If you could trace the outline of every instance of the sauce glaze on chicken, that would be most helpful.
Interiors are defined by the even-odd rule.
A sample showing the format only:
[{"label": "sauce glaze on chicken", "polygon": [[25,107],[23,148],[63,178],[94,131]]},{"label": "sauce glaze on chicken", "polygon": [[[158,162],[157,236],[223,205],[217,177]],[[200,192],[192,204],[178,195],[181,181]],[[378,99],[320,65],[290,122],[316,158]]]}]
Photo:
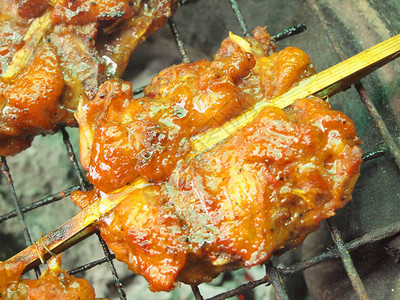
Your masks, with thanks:
[{"label": "sauce glaze on chicken", "polygon": [[160,182],[169,177],[177,162],[190,152],[190,138],[208,129],[217,127],[246,110],[261,99],[270,99],[286,91],[305,77],[314,73],[308,56],[298,48],[290,47],[267,56],[271,47],[269,34],[259,26],[255,31],[255,37],[248,38],[252,49],[245,49],[233,38],[226,39],[212,61],[202,60],[198,62],[176,65],[160,72],[144,90],[145,97],[133,100],[131,84],[127,82],[111,81],[102,85],[95,99],[91,101],[83,101],[79,107],[76,116],[80,129],[81,164],[87,170],[90,181],[99,189],[107,193],[132,181],[139,176],[155,182]]},{"label": "sauce glaze on chicken", "polygon": [[328,103],[316,97],[298,100],[286,110],[268,106],[249,124],[215,147],[196,156],[191,150],[191,138],[207,129],[220,126],[264,98],[270,99],[286,91],[313,72],[307,54],[293,47],[269,54],[271,43],[265,29],[257,28],[253,38],[242,39],[232,36],[224,41],[214,60],[174,66],[160,73],[145,90],[145,97],[132,100],[130,83],[113,81],[104,84],[93,102],[83,101],[77,113],[80,129],[81,160],[95,189],[88,192],[75,192],[71,197],[82,208],[125,186],[134,186],[134,180],[140,176],[148,180],[150,186],[123,192],[123,201],[99,221],[98,225],[102,236],[119,260],[125,262],[132,271],[145,277],[152,291],[169,291],[179,282],[194,284],[209,281],[223,271],[253,266],[269,259],[272,254],[296,246],[312,231],[318,228],[320,221],[333,215],[351,199],[351,194],[359,173],[362,155],[354,123],[341,112],[332,110]]},{"label": "sauce glaze on chicken", "polygon": [[5,262],[0,264],[0,299],[28,300],[41,299],[68,299],[95,300],[95,292],[87,280],[69,275],[66,271],[61,269],[61,255],[49,259],[47,268],[38,279],[33,280],[25,279],[20,279],[22,273],[26,265],[21,261],[14,263]]},{"label": "sauce glaze on chicken", "polygon": [[93,99],[97,92],[99,85],[107,79],[121,76],[133,51],[148,35],[164,25],[177,5],[177,0],[152,0],[148,1],[132,0],[95,1],[74,0],[50,1],[28,0],[0,0],[0,97],[0,155],[13,155],[29,147],[35,135],[55,132],[62,125],[72,125],[76,124],[73,114],[80,98]]}]

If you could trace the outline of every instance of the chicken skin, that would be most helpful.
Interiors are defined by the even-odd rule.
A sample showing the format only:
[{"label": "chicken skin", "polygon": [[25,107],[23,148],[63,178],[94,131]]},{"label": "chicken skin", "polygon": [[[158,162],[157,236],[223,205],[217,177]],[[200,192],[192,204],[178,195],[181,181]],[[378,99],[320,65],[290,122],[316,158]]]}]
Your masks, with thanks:
[{"label": "chicken skin", "polygon": [[1,11],[0,18],[0,155],[13,155],[29,147],[35,135],[52,133],[64,124],[70,126],[76,123],[73,114],[80,98],[93,99],[97,92],[99,85],[106,80],[122,74],[134,49],[150,34],[165,24],[168,18],[176,7],[177,1],[173,0],[129,1],[122,0],[108,1],[76,1],[0,0]]},{"label": "chicken skin", "polygon": [[43,299],[88,300],[95,300],[95,294],[93,289],[87,280],[75,277],[70,275],[65,271],[61,269],[61,254],[50,259],[48,263],[48,267],[37,280],[20,279],[23,270],[26,265],[22,262],[18,262],[14,264],[8,263],[0,263],[0,299],[5,299],[22,300],[26,299],[35,300]]}]

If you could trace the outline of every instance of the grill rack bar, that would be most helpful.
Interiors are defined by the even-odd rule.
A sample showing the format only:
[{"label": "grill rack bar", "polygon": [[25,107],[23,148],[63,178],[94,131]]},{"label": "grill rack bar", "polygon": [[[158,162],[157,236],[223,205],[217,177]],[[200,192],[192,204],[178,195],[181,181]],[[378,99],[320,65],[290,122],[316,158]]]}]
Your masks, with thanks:
[{"label": "grill rack bar", "polygon": [[270,260],[266,265],[266,278],[267,278],[269,282],[274,288],[278,300],[289,300],[286,290],[284,286],[282,277],[280,273],[276,267],[275,268]]},{"label": "grill rack bar", "polygon": [[374,121],[376,126],[380,132],[381,135],[390,153],[393,157],[396,163],[398,168],[400,168],[400,150],[391,134],[390,133],[385,124],[382,117],[379,113],[372,101],[361,82],[358,82],[354,85],[357,90],[363,103],[370,115]]},{"label": "grill rack bar", "polygon": [[[21,208],[18,197],[16,193],[15,189],[10,170],[5,157],[1,155],[1,170],[4,176],[7,181],[13,204],[20,227],[23,234],[24,240],[27,247],[33,244],[32,238],[29,231],[28,227],[23,214],[21,211]],[[34,269],[37,278],[40,276],[41,272],[39,267],[35,267]]]},{"label": "grill rack bar", "polygon": [[29,246],[33,244],[32,238],[30,234],[25,220],[23,215],[21,211],[19,200],[15,190],[11,174],[5,157],[3,155],[1,158],[1,170],[8,183],[8,185],[12,199],[16,214],[18,220],[23,234],[26,246]]},{"label": "grill rack bar", "polygon": [[346,271],[352,284],[359,299],[368,300],[370,299],[362,281],[357,271],[354,266],[352,259],[347,249],[340,233],[336,226],[328,220],[327,221],[331,234],[331,236],[335,244],[340,256]]},{"label": "grill rack bar", "polygon": [[114,265],[113,260],[115,257],[112,256],[110,251],[107,245],[103,239],[102,238],[99,232],[97,232],[97,235],[100,243],[103,249],[103,251],[105,255],[106,260],[111,271],[113,279],[118,291],[120,299],[122,300],[126,300],[126,294],[123,288],[117,272]]},{"label": "grill rack bar", "polygon": [[[362,102],[373,120],[387,146],[389,151],[393,157],[399,169],[400,167],[400,150],[395,141],[393,137],[387,128],[384,122],[382,117],[379,113],[370,97],[361,82],[356,82],[354,86],[359,94]],[[334,50],[338,56],[341,60],[345,60],[346,56],[339,46],[336,44],[334,35],[329,29],[327,24],[323,17],[321,12],[315,0],[308,0],[309,4],[316,15],[330,42]]]},{"label": "grill rack bar", "polygon": [[170,18],[169,16],[168,22],[170,29],[175,39],[175,41],[180,52],[182,56],[184,64],[185,63],[190,63],[190,59],[189,58],[183,42],[176,26],[176,24],[172,16]]},{"label": "grill rack bar", "polygon": [[[328,259],[341,257],[336,247],[312,258],[282,269],[270,265],[267,273],[284,277],[303,270]],[[384,228],[381,228],[343,245],[350,251],[356,249],[362,246],[386,239],[400,233],[400,223],[396,223]],[[23,218],[23,213],[44,205],[46,205],[63,198],[62,193],[66,196],[79,187],[72,187],[57,195],[49,196],[32,204],[22,208],[21,209],[17,199],[16,210],[0,217],[0,223],[10,218],[14,217]],[[224,299],[252,289],[259,285],[264,284],[269,285],[268,274],[261,279],[250,282],[226,293],[220,294],[208,299]],[[79,181],[80,188],[88,188],[77,163],[76,158],[69,140],[68,134],[65,130],[61,129],[65,145]],[[112,262],[116,255],[111,254],[107,246],[103,249],[105,253],[105,258],[89,263],[70,271],[73,274],[87,270],[97,265],[107,262]],[[241,16],[241,12],[235,0],[228,0],[231,4],[236,17],[243,30],[245,35],[249,35],[246,25],[242,16],[240,19],[236,16]],[[7,179],[11,193],[16,196],[10,173],[4,157],[1,157],[1,168]],[[121,299],[127,299],[119,281],[118,275],[113,267],[110,266],[111,271]],[[192,288],[196,299],[203,299],[197,286]],[[304,31],[306,27],[299,24],[297,30],[288,30],[289,32]],[[382,155],[382,151],[378,151],[369,157],[373,158]],[[278,289],[285,286],[278,279]],[[143,92],[143,87],[135,90],[136,93]],[[281,40],[276,35],[271,37],[275,40]],[[181,1],[182,4],[197,1]],[[394,155],[397,163],[399,155]],[[390,144],[387,148],[392,152]],[[283,38],[290,35],[282,34]],[[176,30],[176,25],[172,19],[173,24]],[[244,27],[240,24],[243,20]],[[178,47],[180,42],[176,40]],[[313,0],[308,0],[311,4]],[[175,33],[173,32],[175,38],[177,39]],[[389,138],[392,138],[389,132]],[[3,166],[7,166],[6,170]],[[114,278],[114,270],[116,275]]]},{"label": "grill rack bar", "polygon": [[203,296],[202,296],[198,287],[199,286],[191,286],[192,290],[193,293],[196,300],[204,300]]},{"label": "grill rack bar", "polygon": [[307,26],[304,24],[298,24],[294,26],[286,29],[285,29],[281,32],[271,36],[271,39],[274,41],[279,41],[291,36],[294,35],[301,33],[307,30]]},{"label": "grill rack bar", "polygon": [[228,1],[230,4],[235,15],[237,22],[241,28],[245,37],[251,36],[250,35],[247,24],[245,22],[242,14],[239,8],[238,4],[236,0],[228,0]]},{"label": "grill rack bar", "polygon": [[[96,260],[81,266],[74,269],[68,271],[69,274],[72,275],[82,272],[84,272],[94,267],[105,263],[108,262],[108,258],[106,257],[104,257],[104,258]],[[115,259],[115,255],[111,253],[109,257],[112,259]]]},{"label": "grill rack bar", "polygon": [[[46,197],[42,199],[20,208],[20,210],[22,214],[30,211],[42,206],[47,205],[60,200],[68,196],[73,192],[81,188],[79,187],[81,186],[74,186],[76,187],[71,187],[64,190],[60,192]],[[0,216],[0,224],[9,219],[18,216],[18,211],[14,210],[10,212]]]},{"label": "grill rack bar", "polygon": [[61,127],[60,131],[61,131],[63,137],[63,141],[66,147],[69,157],[69,159],[72,165],[79,182],[79,186],[82,191],[87,191],[88,189],[87,185],[83,176],[82,172],[80,168],[75,154],[72,145],[70,141],[68,132],[66,131],[65,127]]},{"label": "grill rack bar", "polygon": [[[352,251],[361,247],[377,243],[399,235],[400,229],[400,222],[397,222],[388,226],[375,230],[349,242],[344,244],[348,251]],[[337,248],[333,247],[326,251],[310,258],[283,268],[276,268],[282,277],[286,277],[305,270],[324,261],[340,258],[340,255]],[[266,275],[264,278],[252,281],[242,285],[235,289],[219,294],[207,299],[208,300],[221,300],[229,298],[253,289],[258,286],[263,285],[271,285]]]},{"label": "grill rack bar", "polygon": [[[382,228],[380,228],[364,235],[345,244],[348,251],[352,251],[364,246],[371,245],[380,242],[384,241],[395,236],[398,236],[400,231],[400,221]],[[336,247],[334,247],[320,254],[282,269],[282,276],[287,276],[302,271],[319,263],[326,260],[331,259],[339,258],[340,256]]]}]

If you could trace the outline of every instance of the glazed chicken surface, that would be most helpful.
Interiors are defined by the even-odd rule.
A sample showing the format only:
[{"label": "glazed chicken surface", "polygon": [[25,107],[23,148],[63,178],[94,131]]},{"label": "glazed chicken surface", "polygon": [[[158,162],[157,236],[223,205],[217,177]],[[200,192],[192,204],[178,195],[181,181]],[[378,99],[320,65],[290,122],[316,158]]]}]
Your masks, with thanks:
[{"label": "glazed chicken surface", "polygon": [[[267,108],[250,124],[220,145],[190,160],[181,160],[165,183],[153,185],[132,193],[101,221],[99,226],[102,236],[118,259],[128,264],[129,268],[147,279],[153,291],[171,290],[177,281],[194,284],[210,280],[222,271],[243,267],[250,267],[266,260],[276,251],[280,252],[297,245],[312,231],[316,229],[321,221],[331,216],[351,199],[351,193],[358,177],[361,160],[361,151],[353,122],[341,112],[331,110],[329,104],[317,98],[299,100],[286,110]],[[74,199],[82,207],[105,196],[98,189],[87,193],[75,192]]]},{"label": "glazed chicken surface", "polygon": [[73,114],[80,98],[93,99],[97,92],[99,85],[109,78],[120,76],[124,70],[133,51],[148,35],[164,25],[177,5],[177,0],[151,0],[147,1],[133,0],[92,1],[77,0],[42,1],[36,0],[0,0],[0,105],[1,109],[0,122],[0,155],[13,155],[29,147],[35,135],[55,132],[59,126],[76,124]]},{"label": "glazed chicken surface", "polygon": [[24,262],[10,263],[0,263],[0,299],[25,300],[23,299],[37,300],[41,299],[90,300],[95,299],[95,294],[93,289],[87,280],[69,275],[66,271],[61,269],[61,255],[49,259],[47,268],[38,279],[34,280],[24,279],[20,279],[22,273],[25,266]]},{"label": "glazed chicken surface", "polygon": [[[123,201],[99,221],[98,225],[102,236],[119,260],[125,262],[132,271],[145,277],[152,291],[170,291],[180,282],[195,284],[209,281],[223,271],[254,266],[267,260],[274,253],[281,252],[297,245],[325,219],[333,215],[351,199],[351,194],[359,173],[362,155],[354,123],[341,112],[332,110],[328,103],[316,97],[299,100],[284,110],[274,107],[267,107],[249,124],[215,147],[200,154],[192,152],[191,139],[206,129],[218,127],[262,99],[270,99],[286,91],[313,72],[307,54],[293,47],[269,54],[271,43],[265,29],[257,28],[253,37],[245,40],[232,35],[224,41],[214,60],[174,66],[160,73],[145,90],[144,98],[132,99],[130,83],[116,81],[104,83],[94,101],[83,101],[76,114],[80,127],[81,160],[95,189],[88,192],[75,192],[71,197],[82,209],[95,201],[102,201],[118,189],[124,187]],[[134,180],[140,176],[148,181],[148,186],[136,190]]]},{"label": "glazed chicken surface", "polygon": [[268,55],[271,47],[269,34],[259,26],[255,31],[255,36],[246,40],[233,35],[222,43],[220,50],[216,53],[213,61],[204,60],[194,63],[186,63],[168,68],[159,74],[144,91],[145,96],[139,99],[132,99],[132,88],[130,83],[115,80],[107,82],[100,87],[99,92],[94,100],[81,102],[76,114],[79,125],[81,164],[88,172],[88,177],[95,186],[106,194],[132,181],[139,176],[154,182],[160,182],[167,179],[178,161],[190,152],[190,138],[208,129],[217,127],[246,110],[261,99],[270,99],[286,91],[305,77],[314,73],[308,56],[298,48],[290,47],[278,52]]}]

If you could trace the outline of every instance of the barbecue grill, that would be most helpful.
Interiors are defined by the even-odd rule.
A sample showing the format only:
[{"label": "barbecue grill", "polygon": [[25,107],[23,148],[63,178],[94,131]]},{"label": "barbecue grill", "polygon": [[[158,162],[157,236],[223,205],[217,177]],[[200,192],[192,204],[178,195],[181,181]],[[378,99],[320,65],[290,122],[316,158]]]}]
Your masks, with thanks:
[{"label": "barbecue grill", "polygon": [[[363,140],[364,160],[359,181],[353,194],[353,200],[333,218],[325,223],[320,231],[311,235],[305,241],[302,249],[290,254],[292,263],[283,267],[284,260],[275,260],[265,265],[265,273],[257,279],[250,278],[233,289],[214,295],[210,299],[223,299],[240,295],[240,299],[254,299],[253,288],[263,285],[272,285],[279,299],[300,299],[305,296],[298,290],[293,292],[294,275],[303,272],[308,289],[308,293],[316,299],[400,299],[399,274],[400,241],[395,240],[400,231],[400,215],[397,210],[400,193],[399,175],[400,153],[396,142],[399,135],[400,109],[400,64],[395,61],[367,77],[350,89],[334,97],[331,102],[334,108],[344,111],[355,121],[360,136]],[[135,53],[124,78],[129,79],[146,66],[139,58],[145,54],[150,61],[153,57],[148,52],[151,46],[157,46],[158,40],[174,39],[178,47],[174,55],[169,54],[174,62],[195,60],[215,52],[229,30],[246,35],[257,25],[267,25],[270,33],[280,32],[284,28],[290,28],[273,36],[279,49],[289,44],[297,46],[309,54],[317,70],[322,70],[399,32],[400,24],[397,17],[400,10],[400,5],[392,1],[329,1],[325,0],[289,1],[218,1],[204,0],[194,1],[182,0],[176,15],[169,20],[169,32],[165,29],[153,35]],[[1,235],[0,258],[4,260],[40,238],[37,234],[41,230],[46,234],[55,228],[40,227],[43,219],[50,218],[58,220],[54,226],[59,225],[71,217],[78,209],[68,208],[71,215],[63,214],[67,207],[73,207],[72,201],[65,199],[73,190],[90,188],[83,175],[73,149],[77,150],[77,130],[61,128],[60,134],[37,139],[32,148],[14,157],[1,159],[1,169],[4,175],[0,195],[3,203],[12,203],[13,211],[7,210],[10,205],[1,205],[0,228]],[[133,277],[121,276],[118,264],[101,238],[91,237],[66,251],[63,264],[71,268],[70,273],[82,276],[82,272],[93,272],[105,282],[112,280],[120,299],[126,299],[125,289],[134,282]],[[48,165],[50,158],[34,152],[52,145],[48,140],[61,140],[65,150],[58,146],[51,149],[51,153],[60,152],[53,166]],[[203,286],[192,288],[192,298],[203,299]],[[103,257],[96,258],[90,253],[94,246],[103,248]],[[288,39],[284,38],[304,30],[305,25],[289,26],[304,22],[308,28],[306,32]],[[134,80],[135,93],[141,93],[140,80]],[[76,256],[83,256],[84,265],[76,265]],[[24,178],[28,171],[29,179],[22,182],[17,178]],[[19,163],[22,155],[29,164]],[[164,51],[155,51],[156,55],[163,55]],[[41,219],[32,220],[33,213]],[[49,172],[55,168],[57,176]],[[41,199],[33,202],[26,198]],[[42,176],[36,175],[40,168]],[[36,275],[41,272],[36,267]]]}]

